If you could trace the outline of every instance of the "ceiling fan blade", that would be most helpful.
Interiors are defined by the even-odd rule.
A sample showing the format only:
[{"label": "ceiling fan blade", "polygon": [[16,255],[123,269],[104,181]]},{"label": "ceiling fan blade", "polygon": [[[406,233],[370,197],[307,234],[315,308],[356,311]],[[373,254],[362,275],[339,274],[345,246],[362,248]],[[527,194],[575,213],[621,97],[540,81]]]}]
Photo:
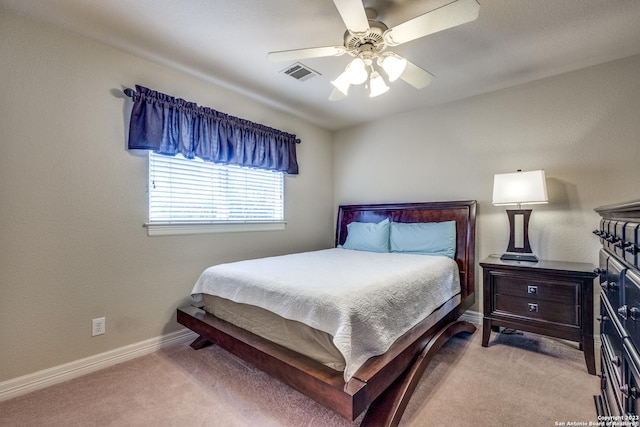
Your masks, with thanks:
[{"label": "ceiling fan blade", "polygon": [[408,61],[407,61],[405,70],[399,78],[418,89],[422,89],[430,84],[434,77],[432,74],[427,71]]},{"label": "ceiling fan blade", "polygon": [[397,45],[472,21],[478,17],[480,5],[476,0],[457,0],[448,4],[419,16],[396,26],[385,32],[384,37],[386,43],[393,46]]},{"label": "ceiling fan blade", "polygon": [[333,0],[333,1],[347,28],[352,34],[359,35],[363,35],[370,31],[368,20],[362,0]]},{"label": "ceiling fan blade", "polygon": [[346,98],[347,95],[346,95],[342,92],[336,88],[333,88],[333,89],[328,99],[331,101],[337,101]]},{"label": "ceiling fan blade", "polygon": [[267,56],[270,61],[275,62],[292,61],[301,59],[331,56],[340,56],[347,52],[343,46],[331,46],[329,47],[325,47],[307,48],[290,50],[269,52]]}]

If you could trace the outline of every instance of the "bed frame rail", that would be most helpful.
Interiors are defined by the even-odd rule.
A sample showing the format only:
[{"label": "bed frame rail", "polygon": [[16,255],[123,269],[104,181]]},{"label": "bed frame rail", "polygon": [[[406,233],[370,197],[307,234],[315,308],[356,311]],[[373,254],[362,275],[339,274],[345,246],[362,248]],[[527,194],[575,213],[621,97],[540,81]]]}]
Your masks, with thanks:
[{"label": "bed frame rail", "polygon": [[194,306],[178,308],[177,315],[178,322],[200,335],[191,345],[196,350],[212,344],[216,344],[273,377],[278,379],[348,419],[354,420],[368,405],[366,397],[366,383],[354,378],[345,384],[342,372],[331,369],[305,356],[274,343],[218,318]]}]

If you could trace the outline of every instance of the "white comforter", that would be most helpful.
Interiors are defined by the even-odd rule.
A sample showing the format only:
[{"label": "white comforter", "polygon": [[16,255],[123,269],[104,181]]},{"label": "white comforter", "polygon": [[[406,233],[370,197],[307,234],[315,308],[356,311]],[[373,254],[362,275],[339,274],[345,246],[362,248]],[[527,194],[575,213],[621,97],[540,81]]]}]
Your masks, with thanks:
[{"label": "white comforter", "polygon": [[192,296],[195,301],[200,301],[203,293],[214,295],[237,302],[254,305],[273,312],[285,318],[298,321],[332,335],[334,343],[346,360],[344,377],[347,382],[362,364],[372,356],[383,354],[396,339],[453,296],[460,292],[459,274],[456,262],[448,257],[392,253],[376,253],[335,248],[331,249],[215,265],[204,271],[193,288]]}]

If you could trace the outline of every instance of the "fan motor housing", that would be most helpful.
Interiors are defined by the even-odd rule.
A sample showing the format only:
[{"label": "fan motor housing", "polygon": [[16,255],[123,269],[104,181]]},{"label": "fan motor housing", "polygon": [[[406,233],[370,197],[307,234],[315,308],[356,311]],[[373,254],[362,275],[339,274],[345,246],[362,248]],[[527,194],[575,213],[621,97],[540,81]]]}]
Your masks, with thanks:
[{"label": "fan motor housing", "polygon": [[388,28],[384,23],[377,21],[369,20],[370,30],[365,36],[358,36],[346,31],[344,37],[344,45],[347,50],[360,52],[361,51],[371,51],[380,52],[386,48],[386,45],[383,36],[384,32],[388,30]]}]

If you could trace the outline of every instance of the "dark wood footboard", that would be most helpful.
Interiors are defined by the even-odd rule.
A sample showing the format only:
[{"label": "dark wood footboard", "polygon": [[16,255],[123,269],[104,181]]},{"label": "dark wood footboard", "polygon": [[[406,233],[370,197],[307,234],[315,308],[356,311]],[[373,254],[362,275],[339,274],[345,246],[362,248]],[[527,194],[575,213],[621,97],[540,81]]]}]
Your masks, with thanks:
[{"label": "dark wood footboard", "polygon": [[[400,338],[386,354],[371,359],[357,371],[352,379],[345,383],[342,372],[329,368],[310,358],[260,337],[216,317],[195,306],[188,306],[177,309],[177,321],[200,335],[191,345],[195,350],[211,344],[216,344],[268,374],[290,386],[347,419],[354,420],[371,405],[371,412],[376,405],[384,408],[400,406],[393,411],[399,419],[422,373],[437,350],[455,333],[475,331],[475,327],[467,322],[455,321],[462,312],[454,307],[457,301],[451,300],[433,314]],[[379,414],[387,411],[378,409],[372,412],[377,415],[368,416],[367,424],[379,425]],[[401,387],[401,392],[388,390],[396,380],[412,385]],[[385,396],[374,403],[384,392]]]},{"label": "dark wood footboard", "polygon": [[432,336],[420,354],[408,369],[393,382],[370,406],[361,425],[362,427],[397,426],[420,379],[433,358],[444,344],[453,336],[463,332],[470,334],[475,332],[476,327],[468,322],[464,321],[456,321],[446,325]]},{"label": "dark wood footboard", "polygon": [[201,336],[196,339],[200,348],[205,341],[216,344],[268,374],[276,378],[338,413],[345,418],[353,419],[367,407],[364,389],[366,384],[354,379],[345,385],[342,372],[331,369],[314,360],[251,333],[216,317],[196,307],[188,306],[177,309],[177,321]]}]

